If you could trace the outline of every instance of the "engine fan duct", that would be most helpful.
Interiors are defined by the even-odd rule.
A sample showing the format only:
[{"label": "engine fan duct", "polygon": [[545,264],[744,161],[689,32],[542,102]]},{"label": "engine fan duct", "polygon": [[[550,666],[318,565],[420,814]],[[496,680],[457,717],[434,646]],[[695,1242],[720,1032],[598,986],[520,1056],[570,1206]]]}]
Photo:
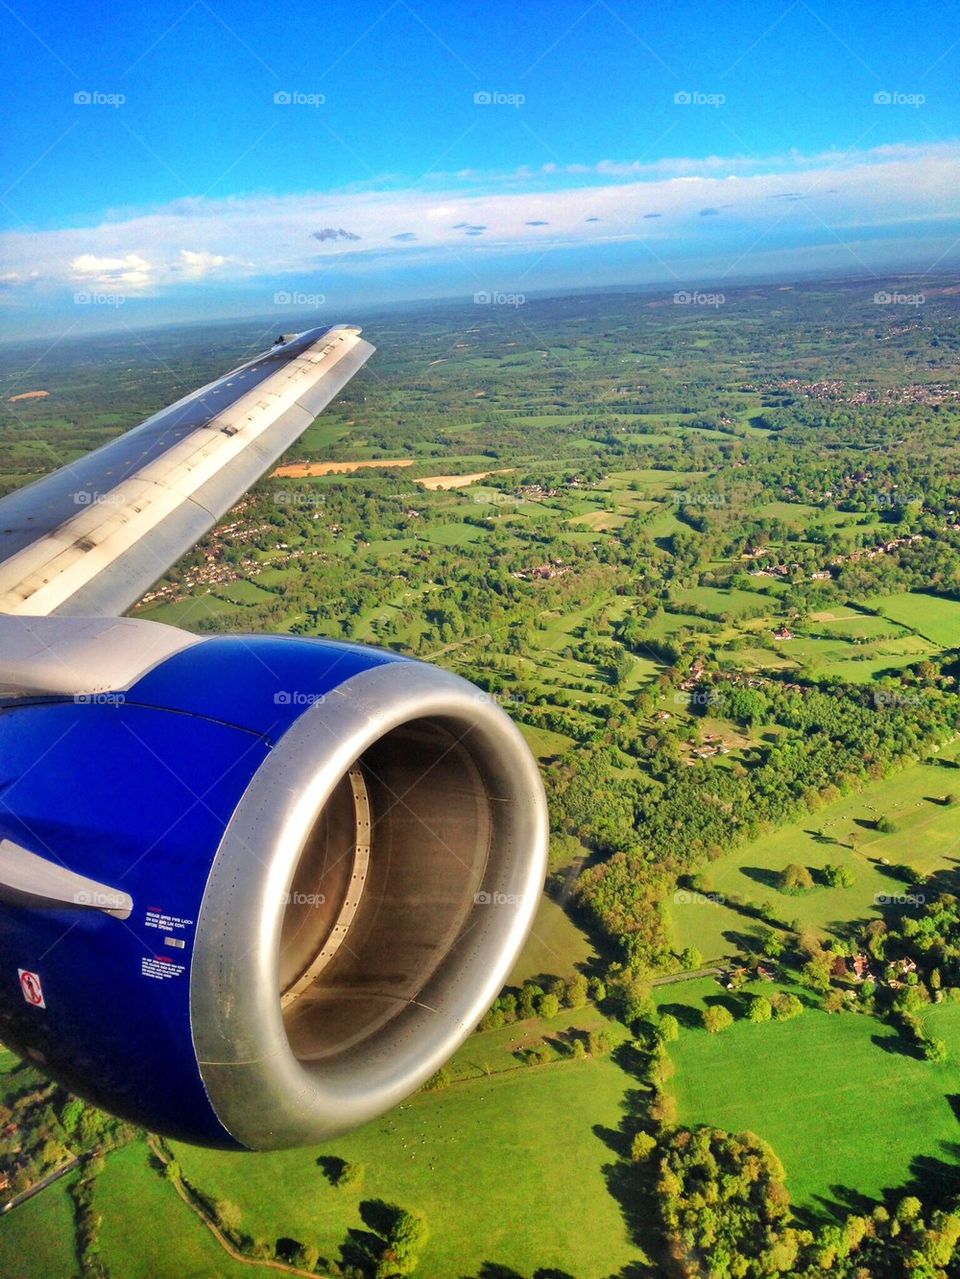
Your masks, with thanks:
[{"label": "engine fan duct", "polygon": [[359,1125],[399,1101],[438,1069],[474,1027],[506,980],[536,908],[544,874],[546,815],[538,772],[516,728],[489,698],[460,679],[427,666],[403,663],[376,668],[345,683],[296,722],[254,779],[214,861],[198,925],[192,992],[192,1019],[201,1073],[221,1123],[244,1145],[263,1149],[318,1140]]}]

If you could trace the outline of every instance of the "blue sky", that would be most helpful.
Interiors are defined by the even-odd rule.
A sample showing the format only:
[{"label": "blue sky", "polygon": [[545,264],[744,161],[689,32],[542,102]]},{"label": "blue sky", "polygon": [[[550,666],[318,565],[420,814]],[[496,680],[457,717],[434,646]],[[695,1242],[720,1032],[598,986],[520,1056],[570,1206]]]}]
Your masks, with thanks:
[{"label": "blue sky", "polygon": [[312,7],[184,0],[132,6],[14,2],[0,7],[4,107],[1,314],[20,328],[159,322],[193,314],[264,313],[302,295],[319,312],[392,299],[656,281],[678,285],[825,269],[861,273],[957,266],[960,228],[960,11],[936,4],[700,3],[410,1]]}]

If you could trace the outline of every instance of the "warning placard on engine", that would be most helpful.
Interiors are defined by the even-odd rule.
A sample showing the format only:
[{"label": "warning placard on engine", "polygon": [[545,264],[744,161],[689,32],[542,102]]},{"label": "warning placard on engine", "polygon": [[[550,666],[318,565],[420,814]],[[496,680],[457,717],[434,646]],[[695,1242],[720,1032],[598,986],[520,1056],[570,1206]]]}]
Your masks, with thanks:
[{"label": "warning placard on engine", "polygon": [[154,957],[142,957],[141,966],[141,972],[143,976],[158,980],[165,980],[180,977],[186,970],[186,966],[166,957],[156,956]]},{"label": "warning placard on engine", "polygon": [[144,926],[163,930],[168,933],[177,930],[191,929],[196,921],[189,919],[166,913],[158,909],[147,908]]}]

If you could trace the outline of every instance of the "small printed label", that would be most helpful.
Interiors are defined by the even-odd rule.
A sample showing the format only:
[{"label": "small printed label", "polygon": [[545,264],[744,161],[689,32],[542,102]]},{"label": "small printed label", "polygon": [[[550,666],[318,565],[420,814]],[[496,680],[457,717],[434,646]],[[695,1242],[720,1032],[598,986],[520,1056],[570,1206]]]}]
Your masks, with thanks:
[{"label": "small printed label", "polygon": [[177,962],[165,956],[156,956],[152,957],[143,957],[141,963],[141,972],[143,976],[157,980],[166,980],[179,977],[185,972],[185,965]]},{"label": "small printed label", "polygon": [[186,943],[184,939],[171,937],[168,936],[164,938],[164,945],[172,948],[185,949]]},{"label": "small printed label", "polygon": [[148,908],[145,917],[145,927],[160,929],[166,932],[181,930],[193,927],[195,920],[168,914],[156,908]]},{"label": "small printed label", "polygon": [[41,982],[38,974],[28,970],[18,969],[21,989],[25,1002],[29,1005],[40,1008],[46,1008]]}]

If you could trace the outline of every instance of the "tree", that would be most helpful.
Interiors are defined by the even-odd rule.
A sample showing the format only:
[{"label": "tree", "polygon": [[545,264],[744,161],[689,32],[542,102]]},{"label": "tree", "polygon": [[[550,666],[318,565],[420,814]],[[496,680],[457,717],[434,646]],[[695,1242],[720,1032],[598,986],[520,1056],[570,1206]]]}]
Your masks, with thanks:
[{"label": "tree", "polygon": [[336,1183],[339,1188],[360,1188],[365,1180],[366,1170],[366,1165],[361,1162],[353,1161],[345,1161],[341,1167]]},{"label": "tree", "polygon": [[638,1132],[634,1137],[631,1144],[631,1161],[635,1164],[646,1162],[657,1147],[657,1139],[647,1132]]},{"label": "tree", "polygon": [[391,1279],[395,1276],[405,1276],[414,1273],[429,1237],[429,1231],[426,1220],[421,1213],[398,1208],[386,1237],[386,1246],[376,1269],[376,1279]]},{"label": "tree", "polygon": [[834,958],[829,952],[820,952],[812,957],[802,968],[802,977],[805,984],[820,992],[825,993],[830,990]]},{"label": "tree", "polygon": [[946,1062],[948,1055],[948,1049],[945,1041],[938,1038],[933,1038],[924,1041],[923,1048],[924,1058],[928,1061],[939,1064]]},{"label": "tree", "polygon": [[582,974],[578,973],[566,983],[564,995],[564,1002],[567,1007],[574,1009],[582,1007],[586,1004],[589,992],[588,979]]},{"label": "tree", "polygon": [[734,1022],[734,1018],[731,1012],[723,1005],[711,1005],[703,1012],[703,1023],[708,1032],[712,1034],[717,1034],[730,1027]]},{"label": "tree", "polygon": [[559,999],[554,993],[546,993],[539,998],[537,1005],[537,1012],[540,1017],[546,1019],[550,1019],[558,1014],[560,1007]]},{"label": "tree", "polygon": [[679,1021],[673,1014],[667,1013],[662,1013],[658,1021],[657,1030],[658,1037],[661,1043],[667,1043],[676,1041],[679,1037],[680,1029]]},{"label": "tree", "polygon": [[781,992],[774,997],[772,1004],[774,1018],[779,1021],[791,1020],[802,1014],[804,1010],[804,1005],[796,995],[788,992]]},{"label": "tree", "polygon": [[756,996],[751,1000],[748,1011],[748,1020],[755,1024],[760,1024],[771,1021],[773,1010],[770,1000],[764,996]]},{"label": "tree", "polygon": [[517,1004],[517,1015],[519,1019],[524,1020],[534,1017],[536,1013],[538,1001],[545,993],[540,986],[532,982],[526,982],[522,988]]},{"label": "tree", "polygon": [[806,867],[795,863],[787,865],[781,873],[779,885],[781,892],[790,895],[798,895],[814,888],[814,881],[810,872]]},{"label": "tree", "polygon": [[773,928],[766,926],[760,930],[759,941],[761,950],[764,956],[771,959],[777,959],[781,957],[785,948],[785,942],[781,933]]},{"label": "tree", "polygon": [[770,1147],[750,1132],[736,1135],[707,1127],[677,1130],[663,1143],[656,1199],[673,1258],[679,1263],[676,1273],[694,1279],[758,1279],[762,1276],[794,1272],[801,1238],[790,1223],[791,1209],[782,1165]]},{"label": "tree", "polygon": [[821,871],[827,886],[838,888],[849,888],[855,883],[855,877],[850,867],[844,865],[826,864]]}]

